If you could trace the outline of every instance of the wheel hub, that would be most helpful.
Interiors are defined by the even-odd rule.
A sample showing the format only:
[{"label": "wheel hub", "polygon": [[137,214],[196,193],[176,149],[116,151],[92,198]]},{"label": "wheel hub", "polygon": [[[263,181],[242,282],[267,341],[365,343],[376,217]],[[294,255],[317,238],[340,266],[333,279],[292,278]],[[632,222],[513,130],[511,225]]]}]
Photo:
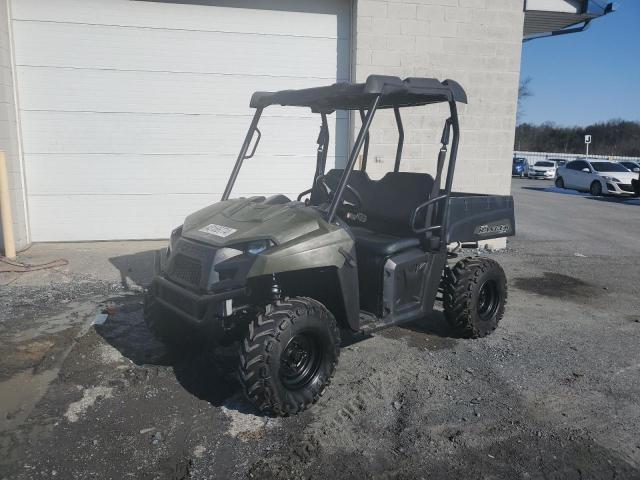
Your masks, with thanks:
[{"label": "wheel hub", "polygon": [[302,333],[296,335],[290,339],[282,353],[280,364],[280,377],[285,387],[293,390],[301,388],[310,383],[315,377],[321,362],[321,352],[314,337],[308,333]]},{"label": "wheel hub", "polygon": [[286,357],[284,360],[288,368],[293,370],[301,368],[309,357],[309,353],[297,342],[291,344],[285,353]]},{"label": "wheel hub", "polygon": [[498,308],[500,302],[500,298],[497,285],[495,280],[487,280],[481,287],[478,294],[477,313],[481,320],[490,320],[495,314]]}]

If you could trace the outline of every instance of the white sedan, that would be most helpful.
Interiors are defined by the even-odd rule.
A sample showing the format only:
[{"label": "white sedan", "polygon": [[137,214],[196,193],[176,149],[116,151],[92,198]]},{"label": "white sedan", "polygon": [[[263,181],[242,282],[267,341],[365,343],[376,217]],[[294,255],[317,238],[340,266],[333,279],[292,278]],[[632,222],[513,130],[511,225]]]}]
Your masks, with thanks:
[{"label": "white sedan", "polygon": [[620,161],[619,163],[625,167],[626,168],[633,172],[640,173],[640,161]]},{"label": "white sedan", "polygon": [[589,192],[595,196],[599,196],[603,194],[620,195],[631,195],[634,193],[631,181],[637,178],[638,174],[630,171],[621,164],[614,162],[589,159],[581,159],[569,162],[563,167],[558,168],[555,184],[558,188],[566,188]]},{"label": "white sedan", "polygon": [[528,178],[552,179],[555,177],[556,169],[556,163],[552,161],[544,160],[546,161],[537,161],[534,165],[529,167],[528,172]]}]

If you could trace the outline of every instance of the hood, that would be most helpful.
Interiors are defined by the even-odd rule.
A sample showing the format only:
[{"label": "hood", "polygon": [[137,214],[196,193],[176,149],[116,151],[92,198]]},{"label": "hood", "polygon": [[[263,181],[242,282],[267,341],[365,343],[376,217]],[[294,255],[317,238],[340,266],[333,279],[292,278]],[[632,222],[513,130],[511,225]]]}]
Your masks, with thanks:
[{"label": "hood", "polygon": [[319,229],[327,224],[319,211],[300,202],[291,202],[274,204],[266,203],[265,197],[251,197],[222,201],[200,210],[190,215],[185,219],[182,236],[186,238],[213,245],[217,247],[229,246],[262,239],[269,239],[278,245]]},{"label": "hood", "polygon": [[597,176],[598,175],[602,177],[606,176],[609,177],[616,178],[624,183],[631,183],[631,180],[638,179],[638,172],[622,172],[616,171],[614,172],[597,172]]}]

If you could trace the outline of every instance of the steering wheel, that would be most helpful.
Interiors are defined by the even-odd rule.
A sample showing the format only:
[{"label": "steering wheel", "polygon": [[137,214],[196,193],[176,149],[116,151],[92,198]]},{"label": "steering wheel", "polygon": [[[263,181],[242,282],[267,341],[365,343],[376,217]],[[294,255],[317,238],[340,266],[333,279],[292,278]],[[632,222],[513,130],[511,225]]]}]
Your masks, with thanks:
[{"label": "steering wheel", "polygon": [[[346,187],[352,194],[356,201],[354,205],[358,210],[362,209],[363,203],[362,197],[356,189],[347,183]],[[335,195],[335,191],[329,186],[326,180],[326,175],[322,175],[317,178],[316,182],[322,184],[326,190],[331,199]],[[345,202],[344,195],[341,204]]]}]

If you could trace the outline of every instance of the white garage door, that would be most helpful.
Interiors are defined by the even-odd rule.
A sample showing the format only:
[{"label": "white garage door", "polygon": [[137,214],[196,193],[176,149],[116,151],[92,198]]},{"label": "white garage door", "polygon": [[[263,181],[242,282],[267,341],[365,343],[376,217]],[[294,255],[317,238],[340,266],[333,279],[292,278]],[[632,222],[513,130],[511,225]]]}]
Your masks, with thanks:
[{"label": "white garage door", "polygon": [[[252,91],[299,88],[349,80],[349,2],[345,0],[274,0],[262,2],[221,0],[163,1],[103,0],[13,0],[12,10],[19,97],[32,241],[162,238],[189,213],[219,200],[253,114],[248,105]],[[294,195],[308,187],[313,173],[319,118],[301,109],[273,107],[265,111],[260,126],[263,136],[257,155],[245,163],[233,195],[283,193]],[[347,146],[347,116],[343,113],[331,124],[332,140],[338,139],[327,163],[344,162]]]}]

